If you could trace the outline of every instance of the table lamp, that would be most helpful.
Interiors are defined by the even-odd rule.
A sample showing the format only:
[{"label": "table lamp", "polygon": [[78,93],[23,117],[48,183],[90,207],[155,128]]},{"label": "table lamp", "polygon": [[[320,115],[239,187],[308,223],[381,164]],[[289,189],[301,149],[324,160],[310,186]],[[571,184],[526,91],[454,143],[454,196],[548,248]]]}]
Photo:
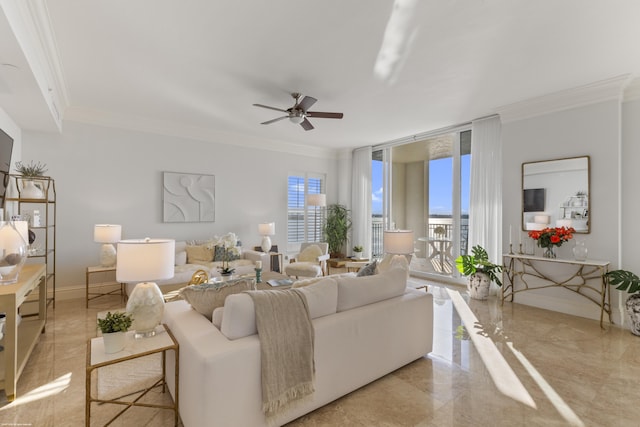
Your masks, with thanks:
[{"label": "table lamp", "polygon": [[128,299],[126,311],[132,314],[133,322],[132,327],[135,331],[135,338],[155,336],[155,328],[161,321],[164,310],[164,300],[163,295],[158,286],[153,280],[159,280],[168,279],[174,277],[175,251],[175,240],[146,238],[142,239],[123,240],[118,243],[118,254],[116,268],[116,280],[121,283],[130,282],[138,282]]},{"label": "table lamp", "polygon": [[121,240],[121,225],[105,224],[96,224],[94,227],[94,242],[103,243],[100,253],[100,265],[106,267],[113,267],[116,263],[116,249],[113,244]]},{"label": "table lamp", "polygon": [[384,252],[393,256],[391,260],[392,265],[395,261],[399,263],[408,270],[408,266],[411,260],[412,255],[414,251],[414,232],[410,230],[388,230],[383,232],[383,244]]},{"label": "table lamp", "polygon": [[259,233],[262,237],[261,247],[264,253],[269,253],[272,246],[271,240],[269,236],[276,234],[275,233],[275,222],[269,223],[263,223],[259,224]]}]

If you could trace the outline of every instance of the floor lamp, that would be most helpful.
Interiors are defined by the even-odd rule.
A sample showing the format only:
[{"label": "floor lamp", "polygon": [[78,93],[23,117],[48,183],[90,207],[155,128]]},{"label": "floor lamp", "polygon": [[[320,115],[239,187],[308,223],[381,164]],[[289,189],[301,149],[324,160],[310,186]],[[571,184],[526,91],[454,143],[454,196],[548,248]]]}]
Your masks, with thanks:
[{"label": "floor lamp", "polygon": [[317,208],[321,208],[326,206],[326,194],[315,193],[313,194],[307,194],[307,206],[315,206],[315,215],[314,240],[319,241],[317,234],[318,230],[318,221]]}]

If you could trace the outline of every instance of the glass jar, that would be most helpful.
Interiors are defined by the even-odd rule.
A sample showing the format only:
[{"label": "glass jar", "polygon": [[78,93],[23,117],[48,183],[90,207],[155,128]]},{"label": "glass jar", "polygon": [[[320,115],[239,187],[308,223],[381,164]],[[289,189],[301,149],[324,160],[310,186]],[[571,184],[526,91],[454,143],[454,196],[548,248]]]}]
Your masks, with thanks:
[{"label": "glass jar", "polygon": [[573,250],[575,260],[580,261],[586,261],[588,252],[585,241],[581,240],[576,240]]},{"label": "glass jar", "polygon": [[28,245],[16,228],[13,222],[5,222],[0,228],[0,284],[9,284],[17,282],[19,274],[27,258],[27,251]]}]

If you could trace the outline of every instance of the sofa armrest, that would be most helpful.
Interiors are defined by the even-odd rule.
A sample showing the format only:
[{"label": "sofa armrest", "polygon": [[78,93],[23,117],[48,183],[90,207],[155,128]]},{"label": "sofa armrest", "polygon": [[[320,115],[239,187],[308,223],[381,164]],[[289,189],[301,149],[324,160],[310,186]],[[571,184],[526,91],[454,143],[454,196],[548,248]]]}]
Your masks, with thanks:
[{"label": "sofa armrest", "polygon": [[260,261],[262,262],[262,269],[263,273],[266,272],[271,271],[271,265],[270,254],[262,252],[251,250],[244,250],[243,248],[242,256],[244,259],[249,260],[253,262]]}]

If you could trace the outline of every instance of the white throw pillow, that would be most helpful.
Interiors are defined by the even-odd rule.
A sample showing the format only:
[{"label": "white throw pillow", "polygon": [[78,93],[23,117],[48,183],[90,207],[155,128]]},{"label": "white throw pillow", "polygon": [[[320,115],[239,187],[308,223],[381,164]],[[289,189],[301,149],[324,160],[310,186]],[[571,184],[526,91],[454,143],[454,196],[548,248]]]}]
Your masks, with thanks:
[{"label": "white throw pillow", "polygon": [[316,262],[318,257],[322,255],[322,251],[318,245],[311,245],[306,247],[303,251],[301,251],[297,258],[298,261],[303,262]]},{"label": "white throw pillow", "polygon": [[299,289],[299,291],[305,296],[309,310],[309,314],[312,319],[336,313],[337,309],[338,287],[336,280],[330,278],[326,278],[316,283]]},{"label": "white throw pillow", "polygon": [[402,295],[405,291],[406,287],[407,277],[405,270],[398,268],[394,268],[386,272],[371,276],[338,278],[338,296],[337,311],[339,312]]},{"label": "white throw pillow", "polygon": [[185,249],[184,251],[176,252],[175,257],[175,265],[178,266],[186,265],[187,261],[187,253]]},{"label": "white throw pillow", "polygon": [[212,317],[212,322],[214,326],[220,330],[224,312],[224,307],[219,307],[215,309],[214,309]]}]

